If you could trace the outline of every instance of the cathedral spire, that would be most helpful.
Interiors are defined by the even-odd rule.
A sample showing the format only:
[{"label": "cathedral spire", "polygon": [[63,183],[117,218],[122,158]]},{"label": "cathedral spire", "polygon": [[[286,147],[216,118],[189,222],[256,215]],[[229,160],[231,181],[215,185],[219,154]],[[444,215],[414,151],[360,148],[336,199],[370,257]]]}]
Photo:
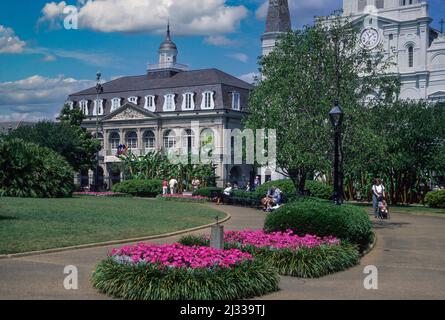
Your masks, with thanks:
[{"label": "cathedral spire", "polygon": [[269,0],[269,6],[266,24],[266,28],[265,33],[285,33],[291,30],[291,21],[288,0]]},{"label": "cathedral spire", "polygon": [[269,0],[269,5],[266,23],[266,27],[265,32],[262,37],[262,55],[268,55],[275,48],[276,42],[281,34],[286,33],[292,30],[291,18],[289,9],[288,0]]}]

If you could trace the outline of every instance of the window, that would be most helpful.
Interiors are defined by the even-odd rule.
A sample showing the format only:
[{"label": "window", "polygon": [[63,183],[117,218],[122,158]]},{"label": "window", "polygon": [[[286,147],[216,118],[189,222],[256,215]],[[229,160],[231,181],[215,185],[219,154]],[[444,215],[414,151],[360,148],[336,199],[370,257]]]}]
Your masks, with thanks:
[{"label": "window", "polygon": [[144,134],[144,147],[146,151],[154,150],[156,148],[155,143],[156,142],[155,135],[152,131],[146,131]]},{"label": "window", "polygon": [[194,148],[195,144],[195,137],[192,130],[191,129],[187,129],[183,131],[182,142],[182,148],[187,150],[191,153],[191,149]]},{"label": "window", "polygon": [[145,109],[146,109],[150,111],[155,112],[156,110],[155,100],[155,96],[151,95],[145,97]]},{"label": "window", "polygon": [[376,0],[376,1],[375,5],[377,9],[383,9],[384,7],[384,0]]},{"label": "window", "polygon": [[232,95],[232,109],[235,110],[240,111],[240,93],[236,92],[233,92]]},{"label": "window", "polygon": [[138,105],[139,97],[135,96],[131,96],[133,97],[129,97],[128,100],[130,103],[134,103],[132,104]]},{"label": "window", "polygon": [[173,130],[169,130],[164,133],[164,148],[167,149],[171,149],[176,147],[176,136]]},{"label": "window", "polygon": [[113,98],[112,101],[111,112],[112,112],[121,107],[121,98]]},{"label": "window", "polygon": [[128,148],[131,149],[137,149],[138,147],[138,137],[136,132],[129,132],[127,135],[127,139],[126,143]]},{"label": "window", "polygon": [[413,68],[414,64],[414,48],[411,44],[408,48],[408,66],[409,68]]},{"label": "window", "polygon": [[176,108],[175,103],[175,95],[173,94],[168,94],[164,96],[164,105],[163,110],[166,111],[175,111]]},{"label": "window", "polygon": [[213,156],[213,152],[215,147],[215,138],[214,133],[212,129],[204,129],[201,133],[201,156],[204,156],[209,158]]},{"label": "window", "polygon": [[89,101],[87,100],[83,100],[81,101],[80,102],[80,107],[82,111],[83,114],[87,116],[89,115],[88,104],[89,106]]},{"label": "window", "polygon": [[364,11],[367,5],[367,0],[358,0],[358,10],[359,12]]},{"label": "window", "polygon": [[120,137],[119,133],[115,132],[114,132],[110,134],[110,148],[113,150],[117,150],[120,144]]},{"label": "window", "polygon": [[182,110],[193,110],[195,109],[194,94],[195,93],[186,93],[182,95],[184,96],[183,97]]},{"label": "window", "polygon": [[201,109],[214,109],[214,92],[208,91],[203,93],[202,101],[201,105]]},{"label": "window", "polygon": [[103,105],[104,100],[100,99],[101,100],[94,100],[94,104],[93,113],[94,116],[99,115],[103,115],[104,112]]},{"label": "window", "polygon": [[70,110],[73,110],[74,106],[74,102],[72,101],[67,101],[65,104],[69,106]]}]

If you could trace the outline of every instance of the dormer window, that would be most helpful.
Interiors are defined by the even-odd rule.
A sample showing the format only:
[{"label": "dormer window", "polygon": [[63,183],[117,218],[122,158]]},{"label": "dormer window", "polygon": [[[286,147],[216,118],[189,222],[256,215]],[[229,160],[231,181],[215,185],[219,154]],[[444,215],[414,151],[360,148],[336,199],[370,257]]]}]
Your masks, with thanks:
[{"label": "dormer window", "polygon": [[163,110],[167,112],[171,111],[175,111],[176,108],[175,103],[175,94],[168,94],[164,96],[164,103]]},{"label": "dormer window", "polygon": [[186,93],[182,95],[184,96],[183,97],[182,110],[193,110],[195,109],[194,94],[195,93]]},{"label": "dormer window", "polygon": [[240,93],[236,92],[233,92],[232,95],[232,109],[238,111],[240,111],[241,107],[240,106],[240,97],[241,99]]},{"label": "dormer window", "polygon": [[212,91],[206,91],[208,92],[204,92],[202,98],[201,109],[214,109],[215,105],[214,100],[214,92]]},{"label": "dormer window", "polygon": [[130,103],[134,103],[132,104],[138,105],[139,97],[135,96],[131,96],[133,97],[129,97],[128,100]]},{"label": "dormer window", "polygon": [[94,100],[94,104],[93,113],[94,116],[98,115],[102,115],[104,114],[104,110],[103,105],[104,100],[100,99],[98,100]]},{"label": "dormer window", "polygon": [[87,116],[89,115],[89,101],[87,100],[83,100],[81,101],[80,102],[80,109],[81,109],[83,114]]},{"label": "dormer window", "polygon": [[65,104],[70,107],[68,108],[71,110],[75,109],[74,108],[74,102],[72,101],[67,101]]},{"label": "dormer window", "polygon": [[145,106],[144,108],[152,112],[155,112],[156,110],[155,100],[155,96],[151,95],[149,95],[145,97]]},{"label": "dormer window", "polygon": [[113,98],[111,101],[111,112],[112,112],[121,107],[121,98]]}]

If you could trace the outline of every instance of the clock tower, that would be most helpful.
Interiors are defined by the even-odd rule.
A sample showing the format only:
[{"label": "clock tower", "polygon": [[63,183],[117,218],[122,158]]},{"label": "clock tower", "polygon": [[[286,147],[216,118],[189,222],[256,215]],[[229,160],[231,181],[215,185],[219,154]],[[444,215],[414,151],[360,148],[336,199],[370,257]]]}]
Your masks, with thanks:
[{"label": "clock tower", "polygon": [[267,55],[275,48],[277,40],[281,34],[286,33],[292,30],[291,20],[290,15],[288,0],[269,0],[269,5],[266,23],[266,29],[261,39],[262,43],[262,54]]}]

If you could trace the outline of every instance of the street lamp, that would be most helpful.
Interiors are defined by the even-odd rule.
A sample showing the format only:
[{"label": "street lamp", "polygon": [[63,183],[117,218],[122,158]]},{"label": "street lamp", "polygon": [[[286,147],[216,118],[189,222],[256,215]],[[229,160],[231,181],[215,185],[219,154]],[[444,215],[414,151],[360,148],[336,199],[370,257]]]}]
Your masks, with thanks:
[{"label": "street lamp", "polygon": [[334,137],[334,146],[335,150],[334,159],[334,189],[333,200],[336,205],[341,205],[343,201],[342,196],[343,198],[343,182],[340,176],[340,149],[341,127],[343,120],[344,114],[337,101],[334,108],[330,111],[329,116],[335,132]]},{"label": "street lamp", "polygon": [[[96,131],[96,140],[99,141],[99,95],[104,92],[103,91],[103,87],[100,82],[102,74],[99,72],[97,72],[96,77],[97,84],[96,85],[96,91],[97,95],[96,100]],[[95,180],[95,184],[94,188],[96,192],[102,191],[100,190],[99,181],[99,167],[100,155],[99,151],[97,151],[96,156],[96,163]]]}]

